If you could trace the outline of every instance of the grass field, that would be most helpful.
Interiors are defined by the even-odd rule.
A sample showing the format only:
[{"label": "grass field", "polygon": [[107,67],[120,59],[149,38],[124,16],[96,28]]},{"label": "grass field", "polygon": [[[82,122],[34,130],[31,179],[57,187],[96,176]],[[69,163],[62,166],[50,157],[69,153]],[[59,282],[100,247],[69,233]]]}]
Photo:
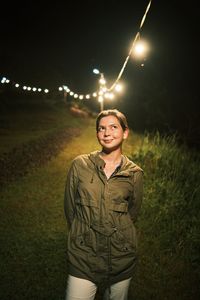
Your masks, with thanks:
[{"label": "grass field", "polygon": [[[43,166],[34,169],[28,174],[5,186],[0,192],[0,266],[1,270],[0,291],[0,299],[28,300],[64,300],[67,273],[66,250],[67,228],[63,210],[63,198],[66,173],[71,161],[76,155],[89,152],[99,148],[95,135],[95,128],[94,119],[84,120],[74,118],[60,107],[49,108],[49,113],[35,110],[29,113],[34,115],[31,122],[26,111],[27,120],[23,119],[23,114],[15,114],[16,126],[15,131],[7,129],[7,141],[1,149],[6,152],[16,145],[11,136],[15,132],[17,143],[27,142],[52,131],[56,128],[64,128],[70,125],[80,129],[80,134],[69,141],[60,153],[51,159]],[[199,155],[177,145],[173,137],[161,138],[159,134],[152,136],[147,134],[140,136],[131,132],[129,139],[124,145],[124,152],[144,169],[144,199],[140,217],[137,224],[139,237],[139,248],[140,260],[130,288],[129,299],[146,300],[195,300],[200,299],[200,211],[199,192],[200,172]],[[25,133],[20,135],[21,130]]]}]

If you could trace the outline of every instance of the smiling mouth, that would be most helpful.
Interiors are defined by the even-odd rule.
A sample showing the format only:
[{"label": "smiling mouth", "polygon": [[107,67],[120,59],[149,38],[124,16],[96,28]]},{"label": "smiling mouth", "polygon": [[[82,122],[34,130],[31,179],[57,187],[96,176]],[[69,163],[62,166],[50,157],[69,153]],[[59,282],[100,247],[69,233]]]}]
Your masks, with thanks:
[{"label": "smiling mouth", "polygon": [[110,143],[114,140],[104,140],[104,143]]}]

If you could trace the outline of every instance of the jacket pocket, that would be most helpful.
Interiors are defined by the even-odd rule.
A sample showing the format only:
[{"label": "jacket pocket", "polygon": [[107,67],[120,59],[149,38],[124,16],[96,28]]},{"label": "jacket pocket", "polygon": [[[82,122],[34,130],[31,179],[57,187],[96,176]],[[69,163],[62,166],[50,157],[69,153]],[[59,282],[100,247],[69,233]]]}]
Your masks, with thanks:
[{"label": "jacket pocket", "polygon": [[86,224],[82,223],[79,221],[75,220],[75,221],[72,225],[71,229],[69,233],[68,241],[68,245],[69,247],[74,249],[74,250],[87,248],[91,246],[92,244],[92,240],[91,229]]},{"label": "jacket pocket", "polygon": [[90,231],[88,231],[84,233],[73,238],[73,242],[76,248],[77,250],[77,248],[81,249],[85,249],[91,246],[92,242],[91,244],[91,236]]},{"label": "jacket pocket", "polygon": [[137,245],[135,233],[133,226],[129,226],[129,227],[117,229],[116,230],[112,237],[112,245],[115,253],[120,256],[120,254],[124,253],[124,255],[129,254],[136,254],[137,250]]},{"label": "jacket pocket", "polygon": [[117,250],[115,251],[124,252],[136,252],[137,246],[137,244],[136,231],[132,221],[131,220],[128,210],[128,202],[123,201],[113,201],[110,205],[110,210],[113,225],[116,229],[112,237],[112,241],[113,247]]},{"label": "jacket pocket", "polygon": [[110,210],[118,212],[122,212],[127,213],[128,211],[128,203],[126,202],[116,202],[118,201],[114,202],[114,200],[110,205]]}]

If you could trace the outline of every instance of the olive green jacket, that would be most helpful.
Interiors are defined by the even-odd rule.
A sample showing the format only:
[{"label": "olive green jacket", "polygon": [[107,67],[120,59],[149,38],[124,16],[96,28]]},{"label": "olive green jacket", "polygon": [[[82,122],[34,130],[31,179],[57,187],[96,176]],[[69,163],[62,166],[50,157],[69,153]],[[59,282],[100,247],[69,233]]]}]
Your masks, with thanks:
[{"label": "olive green jacket", "polygon": [[107,281],[111,284],[123,280],[132,276],[137,257],[136,251],[137,245],[135,228],[134,224],[141,206],[143,187],[143,172],[141,168],[124,156],[120,165],[111,176],[108,180],[103,170],[105,162],[100,158],[98,150],[89,154],[81,155],[74,159],[68,173],[65,191],[64,207],[69,229],[67,255],[69,266],[69,274],[78,277],[87,279],[97,284]]}]

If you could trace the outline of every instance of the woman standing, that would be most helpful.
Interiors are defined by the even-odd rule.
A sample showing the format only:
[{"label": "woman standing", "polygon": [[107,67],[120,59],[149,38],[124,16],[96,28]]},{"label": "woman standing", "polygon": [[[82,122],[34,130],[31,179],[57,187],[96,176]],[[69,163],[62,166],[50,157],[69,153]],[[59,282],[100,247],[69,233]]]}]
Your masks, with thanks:
[{"label": "woman standing", "polygon": [[98,286],[104,284],[106,287],[103,299],[122,300],[127,299],[129,285],[135,267],[137,256],[137,247],[136,234],[134,225],[141,206],[143,185],[142,181],[143,177],[143,173],[142,169],[122,154],[122,145],[124,140],[127,139],[129,131],[127,121],[124,114],[115,109],[113,110],[105,110],[99,113],[96,120],[96,130],[97,138],[102,148],[102,151],[95,151],[89,154],[80,155],[74,159],[68,173],[65,192],[65,213],[69,227],[68,244],[68,279],[66,296],[66,300],[75,300],[79,299],[90,300],[94,299]]}]

